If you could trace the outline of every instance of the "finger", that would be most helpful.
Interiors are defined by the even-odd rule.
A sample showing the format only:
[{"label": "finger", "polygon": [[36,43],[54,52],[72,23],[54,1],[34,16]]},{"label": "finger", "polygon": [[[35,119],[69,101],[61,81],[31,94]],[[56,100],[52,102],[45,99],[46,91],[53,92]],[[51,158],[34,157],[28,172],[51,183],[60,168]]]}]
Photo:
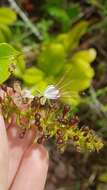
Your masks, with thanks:
[{"label": "finger", "polygon": [[12,190],[24,190],[22,189],[31,190],[35,190],[35,189],[39,190],[43,190],[44,188],[45,183],[47,174],[48,166],[48,156],[47,152],[43,146],[41,145],[32,145],[29,149],[25,154],[16,177],[11,189]]},{"label": "finger", "polygon": [[7,189],[8,171],[7,173],[8,169],[8,162],[9,158],[8,151],[8,146],[7,139],[6,130],[3,117],[2,116],[0,112],[0,189],[5,190]]},{"label": "finger", "polygon": [[34,136],[35,134],[33,130],[28,130],[23,138],[20,137],[20,127],[19,127],[14,124],[14,126],[9,127],[8,131],[7,135],[8,133],[9,147],[9,158],[10,156],[9,163],[9,171],[8,182],[8,186],[9,188],[15,176],[16,172],[17,171],[21,161],[22,157],[24,153],[31,144],[33,142]]}]

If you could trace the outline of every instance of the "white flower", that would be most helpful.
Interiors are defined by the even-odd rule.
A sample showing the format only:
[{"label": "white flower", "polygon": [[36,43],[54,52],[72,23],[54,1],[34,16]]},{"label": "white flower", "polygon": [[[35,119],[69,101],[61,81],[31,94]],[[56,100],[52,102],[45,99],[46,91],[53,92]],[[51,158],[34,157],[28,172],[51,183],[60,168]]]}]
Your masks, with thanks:
[{"label": "white flower", "polygon": [[54,99],[52,100],[57,99],[60,97],[60,96],[58,88],[57,90],[56,87],[54,85],[50,85],[45,89],[44,93],[44,97],[48,99]]}]

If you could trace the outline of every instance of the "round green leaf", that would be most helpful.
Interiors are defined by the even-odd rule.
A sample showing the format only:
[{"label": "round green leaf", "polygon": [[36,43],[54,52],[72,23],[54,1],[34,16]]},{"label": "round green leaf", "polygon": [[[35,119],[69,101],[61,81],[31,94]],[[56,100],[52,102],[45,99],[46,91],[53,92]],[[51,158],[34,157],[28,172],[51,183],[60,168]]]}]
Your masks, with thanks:
[{"label": "round green leaf", "polygon": [[1,84],[8,78],[10,74],[9,69],[11,66],[11,64],[16,62],[16,58],[19,53],[19,52],[15,50],[12,46],[6,43],[1,43],[0,46],[0,84]]},{"label": "round green leaf", "polygon": [[23,77],[24,82],[28,85],[34,85],[38,84],[38,81],[39,83],[42,79],[43,81],[44,73],[42,71],[34,67],[30,67],[32,68],[27,69],[24,74]]},{"label": "round green leaf", "polygon": [[16,20],[16,14],[12,9],[4,7],[3,7],[1,8],[0,9],[0,24],[10,25],[11,24]]}]

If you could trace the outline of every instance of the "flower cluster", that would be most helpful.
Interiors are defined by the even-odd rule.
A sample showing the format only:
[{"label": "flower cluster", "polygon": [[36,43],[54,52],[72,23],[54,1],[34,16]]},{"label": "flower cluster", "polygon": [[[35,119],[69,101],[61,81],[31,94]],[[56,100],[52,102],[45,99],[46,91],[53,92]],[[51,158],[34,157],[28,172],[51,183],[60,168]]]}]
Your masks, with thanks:
[{"label": "flower cluster", "polygon": [[44,143],[50,139],[54,139],[56,145],[58,149],[62,152],[64,151],[68,144],[72,144],[76,149],[76,150],[84,152],[87,151],[98,151],[103,147],[103,143],[101,139],[96,135],[94,131],[88,128],[87,126],[83,127],[78,127],[79,119],[77,116],[73,116],[72,114],[72,110],[70,106],[62,104],[59,100],[49,100],[45,98],[42,96],[26,96],[23,90],[20,89],[20,85],[12,88],[2,85],[0,88],[0,103],[2,111],[6,124],[8,125],[12,122],[12,118],[15,117],[16,121],[22,132],[21,134],[21,138],[25,135],[26,131],[30,129],[31,128],[35,130],[35,142],[42,143]]}]

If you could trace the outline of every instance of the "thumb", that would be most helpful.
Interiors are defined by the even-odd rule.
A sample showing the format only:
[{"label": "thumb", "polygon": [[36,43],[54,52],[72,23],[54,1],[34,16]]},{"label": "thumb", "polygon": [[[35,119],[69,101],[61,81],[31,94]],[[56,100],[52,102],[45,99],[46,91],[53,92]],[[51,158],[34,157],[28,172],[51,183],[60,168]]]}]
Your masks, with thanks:
[{"label": "thumb", "polygon": [[1,110],[0,112],[0,189],[5,190],[7,189],[8,171],[7,173],[8,169],[8,161],[9,157],[8,152],[8,146],[7,137],[5,125],[3,117],[1,113]]}]

